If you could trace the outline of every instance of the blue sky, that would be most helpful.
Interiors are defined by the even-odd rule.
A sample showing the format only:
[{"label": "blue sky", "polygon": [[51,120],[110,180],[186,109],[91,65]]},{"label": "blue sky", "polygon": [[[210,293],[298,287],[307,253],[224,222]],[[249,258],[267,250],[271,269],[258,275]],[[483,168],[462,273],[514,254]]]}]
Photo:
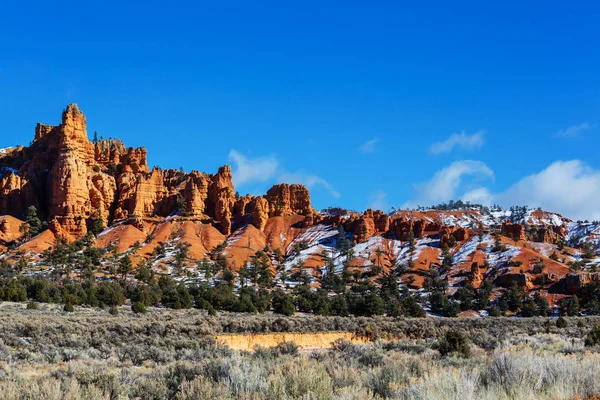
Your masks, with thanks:
[{"label": "blue sky", "polygon": [[150,165],[213,172],[222,164],[232,163],[239,192],[260,194],[279,180],[309,184],[316,208],[338,205],[359,210],[372,206],[384,208],[433,204],[455,197],[506,205],[525,204],[559,211],[572,218],[600,219],[600,51],[600,5],[594,2],[452,2],[432,2],[408,5],[401,2],[183,2],[62,2],[55,4],[33,1],[25,5],[4,4],[0,18],[0,147],[30,142],[36,122],[58,123],[65,104],[76,101],[88,117],[88,133],[121,138],[127,145],[148,147]]}]

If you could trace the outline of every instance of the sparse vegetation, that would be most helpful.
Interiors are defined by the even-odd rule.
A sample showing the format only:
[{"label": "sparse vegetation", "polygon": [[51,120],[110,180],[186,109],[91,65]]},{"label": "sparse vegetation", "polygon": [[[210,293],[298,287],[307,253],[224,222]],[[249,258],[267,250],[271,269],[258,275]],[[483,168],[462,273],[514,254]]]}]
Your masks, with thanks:
[{"label": "sparse vegetation", "polygon": [[[25,312],[23,304],[3,303],[0,307],[0,362],[4,376],[0,391],[0,398],[164,399],[357,399],[455,399],[458,392],[463,399],[561,399],[587,398],[598,394],[597,377],[600,372],[600,358],[589,338],[598,336],[598,318],[579,318],[569,321],[567,328],[545,334],[547,318],[518,319],[510,318],[500,320],[358,318],[256,316],[236,314],[212,317],[201,311],[191,310],[176,311],[153,309],[147,314],[135,315],[124,305],[115,316],[99,309],[76,308],[74,313],[56,314],[55,306],[50,305],[32,315]],[[219,345],[212,336],[219,333],[296,332],[317,332],[342,329],[373,340],[367,344],[353,344],[339,340],[328,348],[312,352],[301,351],[294,342],[281,343],[271,348],[258,347],[250,351],[236,351]],[[589,352],[583,351],[589,341]]]}]

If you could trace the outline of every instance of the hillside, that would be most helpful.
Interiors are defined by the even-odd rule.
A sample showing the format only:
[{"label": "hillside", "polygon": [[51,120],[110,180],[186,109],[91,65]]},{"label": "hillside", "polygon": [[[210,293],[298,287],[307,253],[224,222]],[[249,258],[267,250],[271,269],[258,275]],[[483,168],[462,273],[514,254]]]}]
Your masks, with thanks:
[{"label": "hillside", "polygon": [[[388,214],[376,209],[360,213],[338,209],[319,211],[313,209],[308,188],[295,184],[274,185],[264,196],[240,196],[233,186],[231,168],[224,165],[214,174],[148,168],[145,148],[128,148],[119,140],[88,139],[85,115],[72,103],[64,110],[59,126],[36,124],[34,140],[28,147],[0,149],[0,257],[11,264],[24,266],[20,273],[33,276],[53,276],[61,266],[50,254],[64,243],[84,242],[100,250],[93,266],[94,278],[111,277],[123,256],[132,260],[133,269],[124,273],[132,282],[136,271],[144,266],[158,275],[171,275],[176,281],[217,283],[223,279],[223,271],[229,269],[237,276],[235,287],[257,286],[256,269],[270,277],[273,286],[289,290],[303,283],[314,288],[324,287],[331,293],[339,293],[340,282],[345,289],[352,281],[379,286],[391,281],[409,293],[429,293],[442,281],[444,294],[451,297],[461,288],[467,286],[476,291],[483,285],[492,284],[491,300],[500,297],[503,289],[515,284],[531,295],[539,293],[552,304],[579,291],[586,283],[598,281],[600,224],[570,220],[553,212],[520,208],[508,210],[463,205],[442,210],[397,210]],[[70,260],[74,274],[89,267],[90,260]]]}]

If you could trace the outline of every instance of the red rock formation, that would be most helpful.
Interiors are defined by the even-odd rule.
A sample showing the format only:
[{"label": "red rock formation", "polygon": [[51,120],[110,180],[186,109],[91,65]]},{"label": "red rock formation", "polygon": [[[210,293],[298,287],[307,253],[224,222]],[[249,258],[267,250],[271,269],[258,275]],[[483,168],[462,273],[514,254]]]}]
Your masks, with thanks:
[{"label": "red rock formation", "polygon": [[485,271],[486,270],[482,271],[478,262],[473,262],[471,265],[471,277],[470,275],[471,280],[471,284],[472,284],[474,288],[479,288],[484,279],[484,275]]},{"label": "red rock formation", "polygon": [[1,221],[0,219],[0,233],[1,233],[5,235],[9,235],[11,234],[10,225],[6,219],[2,219]]},{"label": "red rock formation", "polygon": [[573,274],[569,274],[563,279],[562,283],[564,287],[564,292],[568,294],[574,294],[578,293],[581,288],[585,285],[591,282],[600,282],[600,273],[596,272],[595,273],[589,272],[583,272],[585,273]]},{"label": "red rock formation", "polygon": [[29,205],[33,205],[39,208],[39,203],[34,191],[33,187],[27,178],[11,173],[0,180],[0,215],[7,215],[9,214],[18,216],[25,213]]},{"label": "red rock formation", "polygon": [[412,231],[415,238],[422,238],[424,234],[427,224],[424,220],[412,220],[414,219],[407,220],[403,218],[398,219],[394,220],[393,227],[396,238],[403,241],[408,241],[410,232]]},{"label": "red rock formation", "polygon": [[76,237],[84,236],[87,232],[86,224],[86,220],[91,214],[92,208],[87,184],[88,168],[81,158],[78,157],[76,153],[66,148],[61,154],[50,172],[48,180],[49,192],[49,215],[51,219],[56,219],[64,231]]},{"label": "red rock formation", "polygon": [[229,187],[221,188],[215,207],[215,220],[219,225],[221,233],[225,235],[229,235],[231,233],[232,221],[231,222],[233,215],[232,211],[234,206],[235,199],[234,194]]},{"label": "red rock formation", "polygon": [[114,202],[117,188],[114,177],[103,173],[97,172],[88,177],[88,185],[89,196],[92,212],[93,216],[101,218],[105,226],[108,226],[109,220],[112,216],[110,215],[112,205]]},{"label": "red rock formation", "polygon": [[372,236],[376,233],[376,229],[374,221],[371,216],[363,216],[356,223],[354,231],[355,239],[357,243],[361,243],[366,241]]},{"label": "red rock formation", "polygon": [[526,239],[524,226],[520,224],[514,224],[507,220],[502,224],[501,233],[502,235],[507,236],[515,240],[524,240]]},{"label": "red rock formation", "polygon": [[389,230],[390,224],[390,220],[389,216],[385,213],[379,210],[377,210],[373,212],[373,217],[376,231],[380,233],[385,233]]},{"label": "red rock formation", "polygon": [[518,272],[511,271],[509,272],[498,275],[495,279],[493,283],[497,286],[506,288],[511,286],[515,282],[518,286],[525,287],[529,284],[529,278],[526,274]]},{"label": "red rock formation", "polygon": [[209,186],[211,182],[210,177],[207,175],[193,170],[188,177],[185,184],[185,188],[183,193],[186,205],[187,213],[189,216],[198,217],[205,217],[206,206],[206,202],[208,198]]},{"label": "red rock formation", "polygon": [[440,244],[443,248],[450,241],[450,237],[454,237],[454,239],[458,242],[466,241],[469,237],[469,233],[467,229],[461,227],[444,225],[440,232]]},{"label": "red rock formation", "polygon": [[269,213],[270,216],[282,216],[295,214],[302,215],[308,215],[313,213],[314,211],[311,206],[310,195],[306,187],[302,185],[294,184],[290,185],[286,184],[278,184],[269,189],[265,197],[269,203],[270,210]]},{"label": "red rock formation", "polygon": [[79,109],[76,104],[70,104],[63,113],[62,118],[62,122],[59,126],[59,150],[71,149],[81,161],[87,165],[93,164],[95,156],[93,144],[87,139],[86,123],[86,119],[84,115]]},{"label": "red rock formation", "polygon": [[246,215],[247,213],[251,213],[252,211],[248,210],[252,207],[251,202],[252,202],[254,198],[250,195],[245,195],[247,196],[240,197],[237,199],[234,205],[234,215],[237,216],[242,217]]},{"label": "red rock formation", "polygon": [[269,217],[269,202],[263,197],[258,197],[253,200],[252,217],[252,223],[255,227],[261,231],[264,231],[267,221]]},{"label": "red rock formation", "polygon": [[540,242],[555,244],[557,244],[565,238],[566,234],[562,227],[542,227],[538,229],[537,233],[534,238],[535,241]]}]

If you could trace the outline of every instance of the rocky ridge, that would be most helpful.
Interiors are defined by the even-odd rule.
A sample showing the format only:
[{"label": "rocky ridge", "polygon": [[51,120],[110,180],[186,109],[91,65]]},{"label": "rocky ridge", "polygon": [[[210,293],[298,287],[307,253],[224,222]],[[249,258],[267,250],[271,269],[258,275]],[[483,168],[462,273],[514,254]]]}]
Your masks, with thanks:
[{"label": "rocky ridge", "polygon": [[[347,265],[367,273],[378,271],[397,274],[400,283],[419,291],[430,271],[441,266],[446,250],[452,257],[451,268],[442,274],[452,292],[469,280],[477,287],[487,278],[500,287],[514,282],[530,290],[553,290],[557,293],[573,293],[586,282],[599,280],[592,270],[600,261],[595,255],[580,272],[570,266],[582,260],[582,252],[575,248],[588,240],[597,247],[600,236],[600,226],[592,223],[576,223],[554,213],[531,209],[523,215],[500,209],[468,209],[449,211],[424,210],[420,211],[400,210],[389,214],[379,210],[367,210],[362,213],[341,210],[318,212],[313,209],[307,187],[295,184],[276,184],[263,196],[238,196],[233,185],[231,167],[223,166],[214,174],[193,171],[186,173],[176,170],[148,169],[145,148],[128,148],[118,139],[89,141],[87,134],[86,117],[75,104],[64,109],[60,125],[36,124],[32,145],[0,151],[0,231],[0,249],[8,259],[17,257],[8,249],[17,242],[19,254],[38,255],[60,238],[71,241],[85,237],[93,226],[103,225],[106,229],[97,235],[96,245],[101,248],[116,247],[118,253],[129,254],[137,262],[149,263],[160,272],[169,271],[173,248],[179,243],[189,243],[188,264],[191,270],[196,261],[207,258],[219,247],[235,271],[262,251],[269,253],[271,266],[278,277],[282,272],[306,269],[316,278],[324,274],[326,258],[330,257],[338,273]],[[35,206],[41,218],[48,223],[49,230],[38,237],[24,238],[18,227],[30,206]],[[167,249],[161,257],[156,255],[156,247]]]}]

